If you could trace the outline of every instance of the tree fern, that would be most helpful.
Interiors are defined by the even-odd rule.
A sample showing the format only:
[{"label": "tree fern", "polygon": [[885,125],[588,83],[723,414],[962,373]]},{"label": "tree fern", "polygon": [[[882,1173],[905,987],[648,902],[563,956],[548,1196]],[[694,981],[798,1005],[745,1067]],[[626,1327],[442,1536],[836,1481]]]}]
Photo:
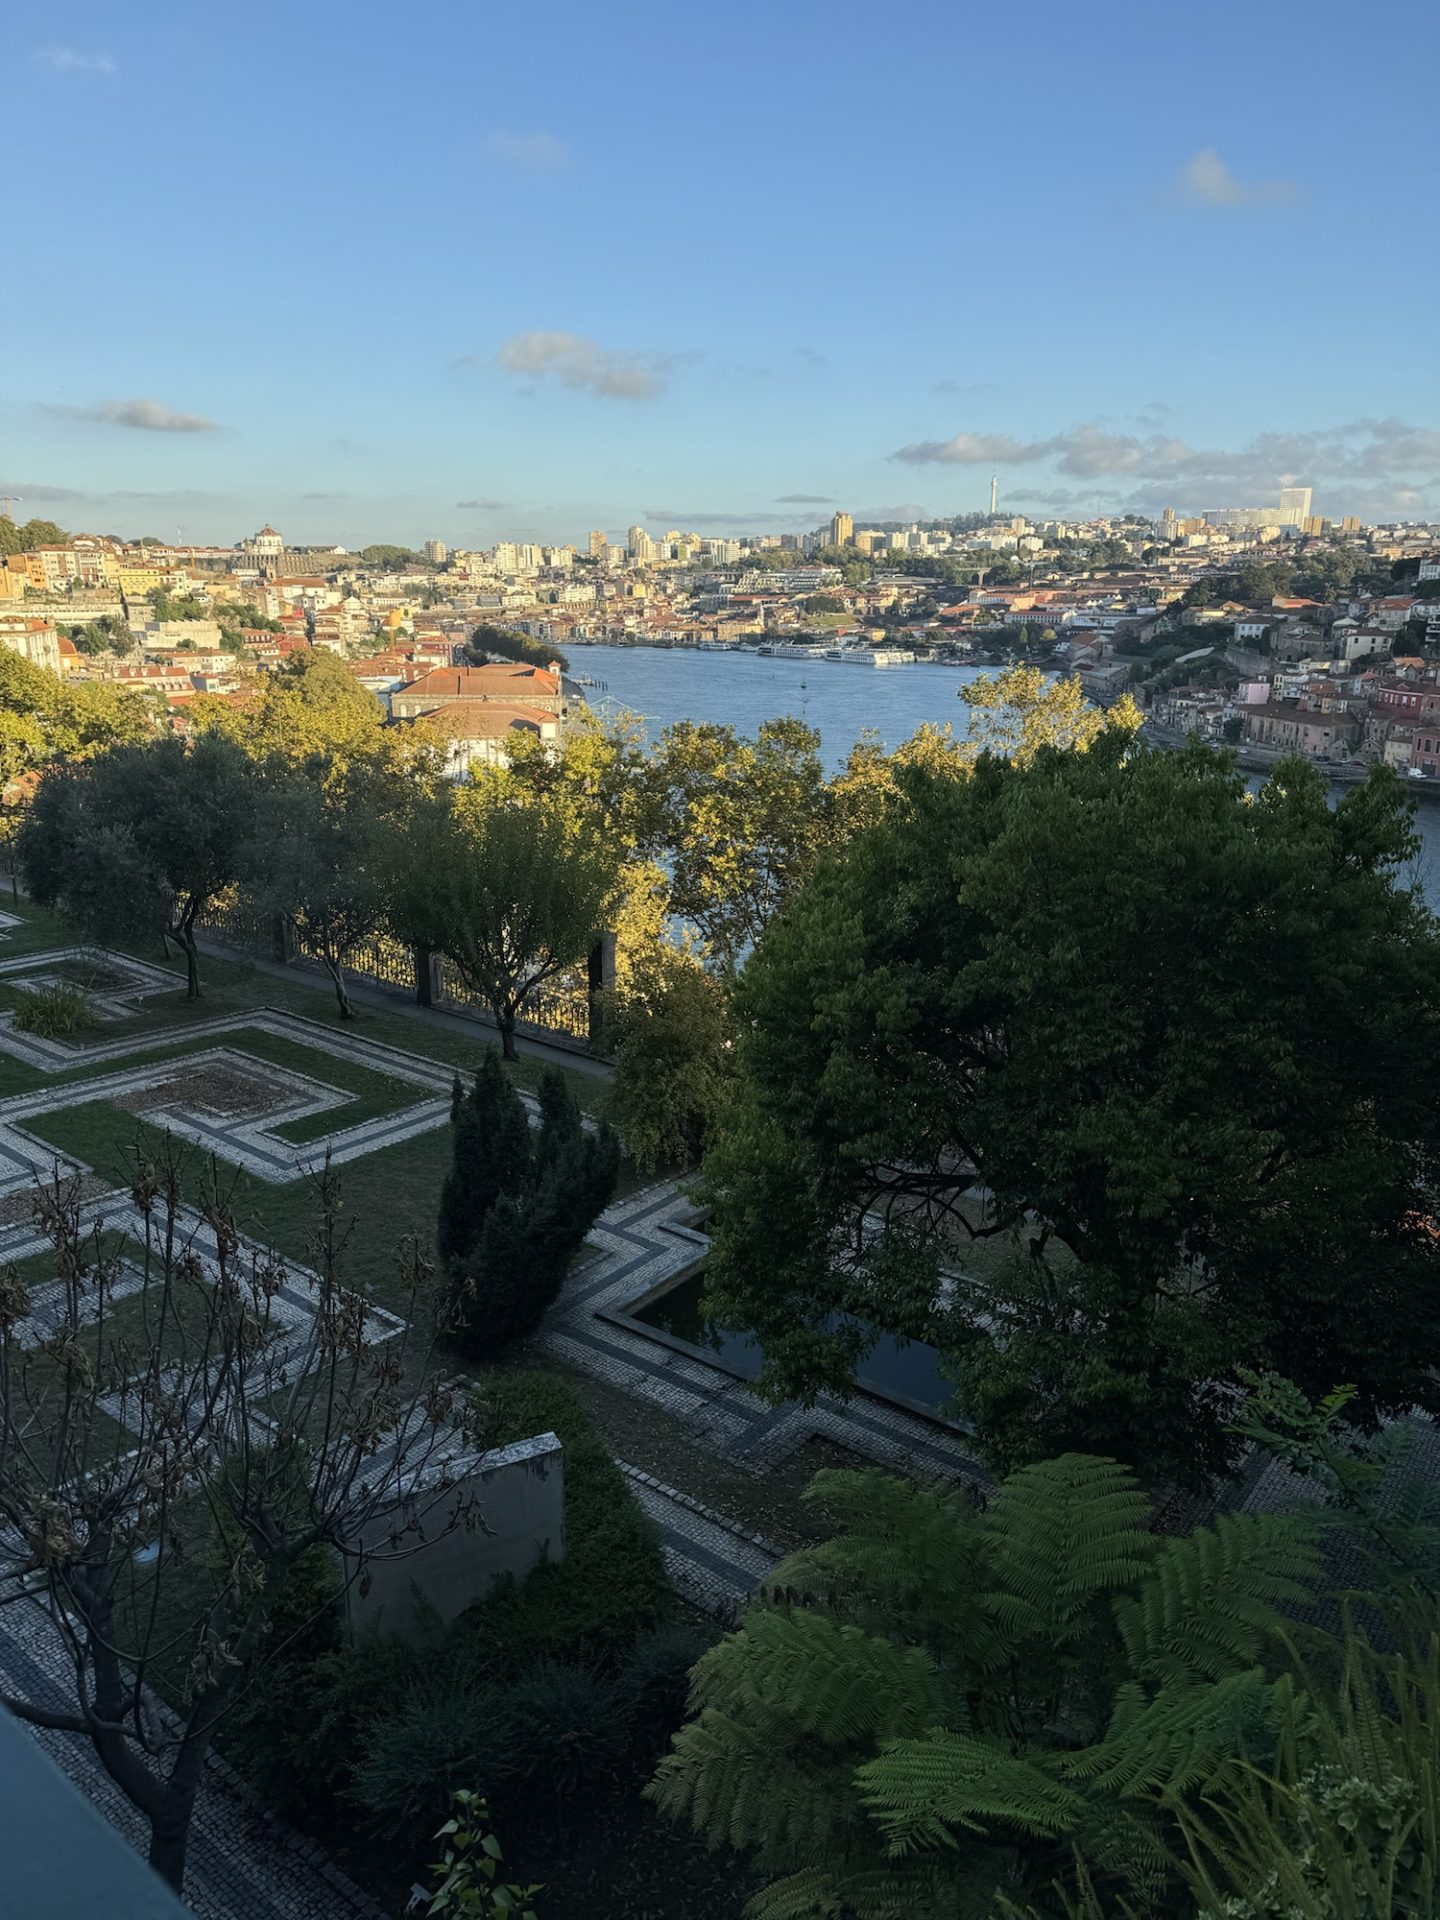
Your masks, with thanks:
[{"label": "tree fern", "polygon": [[1009,1476],[989,1507],[985,1528],[1000,1593],[994,1602],[1001,1618],[1017,1633],[1057,1648],[1081,1635],[1093,1624],[1095,1599],[1133,1585],[1152,1559],[1156,1544],[1148,1529],[1149,1500],[1131,1473],[1116,1462],[1086,1455],[1068,1454],[1027,1467]]},{"label": "tree fern", "polygon": [[1126,1682],[1118,1688],[1110,1727],[1104,1740],[1067,1758],[1062,1769],[1070,1778],[1088,1780],[1092,1788],[1114,1795],[1141,1797],[1182,1793],[1212,1777],[1221,1761],[1242,1753],[1262,1750],[1274,1740],[1271,1729],[1276,1689],[1256,1667],[1204,1685],[1176,1684],[1148,1698],[1138,1682]]},{"label": "tree fern", "polygon": [[1222,1515],[1212,1528],[1166,1542],[1134,1597],[1118,1597],[1113,1606],[1134,1674],[1159,1686],[1216,1679],[1253,1664],[1284,1621],[1284,1610],[1304,1604],[1319,1561],[1303,1522],[1264,1515]]},{"label": "tree fern", "polygon": [[835,1746],[890,1737],[922,1729],[936,1716],[942,1696],[933,1662],[924,1650],[901,1647],[818,1613],[799,1610],[787,1613],[760,1608],[752,1612],[743,1629],[724,1638],[701,1659],[692,1674],[692,1707],[747,1708],[754,1720]]},{"label": "tree fern", "polygon": [[878,1757],[858,1769],[861,1796],[895,1855],[952,1844],[955,1826],[986,1835],[999,1823],[1038,1837],[1054,1838],[1072,1827],[1082,1807],[1080,1795],[1043,1766],[1005,1752],[992,1743],[941,1729],[923,1738],[888,1742]]}]

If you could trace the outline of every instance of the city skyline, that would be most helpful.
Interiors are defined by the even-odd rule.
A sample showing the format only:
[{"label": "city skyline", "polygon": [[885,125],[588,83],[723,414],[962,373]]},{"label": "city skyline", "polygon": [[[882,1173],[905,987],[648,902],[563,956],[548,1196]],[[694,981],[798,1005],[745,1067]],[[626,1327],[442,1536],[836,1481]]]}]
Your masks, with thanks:
[{"label": "city skyline", "polygon": [[[995,473],[1001,507],[1040,518],[1263,506],[1286,484],[1313,487],[1317,513],[1377,520],[1440,514],[1440,400],[1428,336],[1436,289],[1415,206],[1429,138],[1415,115],[1375,110],[1354,139],[1347,42],[1224,5],[1194,23],[1136,9],[1143,47],[1043,5],[1019,55],[1004,19],[903,4],[880,38],[860,8],[807,9],[784,49],[749,0],[717,23],[641,4],[613,34],[567,3],[519,41],[494,11],[441,7],[398,53],[377,7],[221,10],[72,6],[63,23],[24,0],[10,34],[25,76],[13,102],[12,171],[56,215],[26,232],[23,267],[1,294],[0,486],[30,514],[93,530],[229,543],[269,518],[301,542],[569,540],[635,523],[728,533],[802,531],[846,510],[858,525],[984,512]],[[1385,7],[1369,30],[1400,43],[1425,17],[1410,4]],[[1299,94],[1334,106],[1308,119],[1302,143],[1276,101]],[[1343,234],[1364,234],[1363,253],[1315,277]]]}]

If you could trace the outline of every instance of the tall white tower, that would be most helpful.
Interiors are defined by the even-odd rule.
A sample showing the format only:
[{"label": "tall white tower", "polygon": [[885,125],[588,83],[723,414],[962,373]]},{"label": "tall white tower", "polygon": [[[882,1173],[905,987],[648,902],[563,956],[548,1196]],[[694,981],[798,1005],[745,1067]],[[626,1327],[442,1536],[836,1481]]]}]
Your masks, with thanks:
[{"label": "tall white tower", "polygon": [[992,473],[992,478],[990,488],[989,512],[992,517],[997,513],[998,497],[998,475]]}]

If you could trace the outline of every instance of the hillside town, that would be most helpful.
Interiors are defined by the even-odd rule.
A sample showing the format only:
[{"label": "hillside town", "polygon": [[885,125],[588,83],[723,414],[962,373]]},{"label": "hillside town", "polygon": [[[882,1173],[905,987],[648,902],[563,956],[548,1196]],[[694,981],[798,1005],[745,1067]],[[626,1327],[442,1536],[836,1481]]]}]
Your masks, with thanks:
[{"label": "hillside town", "polygon": [[1263,770],[1288,752],[1309,756],[1342,782],[1383,761],[1424,792],[1440,793],[1440,534],[1429,524],[1367,525],[1313,515],[1309,488],[1291,488],[1272,506],[1065,522],[991,513],[924,525],[863,527],[842,511],[811,532],[726,538],[632,526],[622,541],[595,529],[580,547],[499,543],[471,549],[293,545],[270,524],[231,547],[164,544],[0,520],[0,642],[53,673],[144,694],[181,735],[197,698],[245,703],[260,677],[300,651],[328,650],[383,702],[395,726],[426,729],[457,778],[478,759],[500,764],[517,733],[558,741],[579,686],[560,663],[590,643],[780,654],[830,665],[990,664],[1019,657],[1075,676],[1098,705],[1132,692],[1156,741],[1176,743],[1191,735],[1237,747],[1243,765]]}]

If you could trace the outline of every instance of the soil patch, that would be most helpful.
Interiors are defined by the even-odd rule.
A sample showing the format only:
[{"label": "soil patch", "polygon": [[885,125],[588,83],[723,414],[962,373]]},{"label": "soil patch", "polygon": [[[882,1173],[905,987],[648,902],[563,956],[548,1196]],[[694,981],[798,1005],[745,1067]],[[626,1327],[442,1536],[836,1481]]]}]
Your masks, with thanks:
[{"label": "soil patch", "polygon": [[259,1074],[221,1065],[208,1065],[180,1069],[166,1079],[140,1091],[117,1099],[115,1105],[139,1115],[156,1109],[176,1106],[227,1118],[245,1118],[274,1110],[289,1099],[288,1090]]},{"label": "soil patch", "polygon": [[[32,1187],[0,1197],[0,1228],[34,1221],[37,1194]],[[89,1173],[79,1176],[77,1187],[77,1198],[83,1204],[113,1191],[113,1184]]]}]

